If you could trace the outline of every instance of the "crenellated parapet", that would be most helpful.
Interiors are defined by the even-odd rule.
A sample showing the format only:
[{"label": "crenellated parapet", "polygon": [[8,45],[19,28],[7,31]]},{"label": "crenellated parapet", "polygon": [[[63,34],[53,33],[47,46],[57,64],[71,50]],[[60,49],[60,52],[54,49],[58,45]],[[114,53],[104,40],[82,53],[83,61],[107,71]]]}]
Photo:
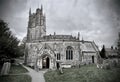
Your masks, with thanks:
[{"label": "crenellated parapet", "polygon": [[60,41],[61,40],[66,41],[64,40],[73,41],[78,41],[79,39],[71,35],[47,35],[42,38],[45,40],[59,40]]}]

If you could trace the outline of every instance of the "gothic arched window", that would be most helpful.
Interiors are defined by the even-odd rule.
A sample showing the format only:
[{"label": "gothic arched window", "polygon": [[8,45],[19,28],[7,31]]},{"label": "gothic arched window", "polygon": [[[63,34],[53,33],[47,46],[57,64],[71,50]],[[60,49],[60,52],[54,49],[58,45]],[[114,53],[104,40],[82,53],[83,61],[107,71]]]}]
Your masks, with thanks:
[{"label": "gothic arched window", "polygon": [[61,53],[57,53],[57,60],[60,60],[61,59],[60,54]]},{"label": "gothic arched window", "polygon": [[73,48],[70,46],[68,46],[66,50],[66,60],[72,60],[73,58]]}]

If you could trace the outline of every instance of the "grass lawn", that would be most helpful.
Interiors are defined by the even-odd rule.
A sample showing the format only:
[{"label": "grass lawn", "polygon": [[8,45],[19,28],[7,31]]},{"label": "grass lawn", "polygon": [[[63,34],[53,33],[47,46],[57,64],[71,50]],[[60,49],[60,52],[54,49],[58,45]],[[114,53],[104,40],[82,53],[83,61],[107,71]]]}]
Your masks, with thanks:
[{"label": "grass lawn", "polygon": [[18,64],[20,65],[12,65],[10,69],[10,74],[14,74],[25,73],[29,71],[21,66],[23,65]]},{"label": "grass lawn", "polygon": [[0,82],[31,82],[31,77],[28,75],[8,75],[4,76],[0,76]]},{"label": "grass lawn", "polygon": [[61,74],[60,73],[58,70],[54,71],[50,71],[46,72],[44,76],[45,76],[45,78],[46,82],[120,82],[120,68],[115,68],[108,70],[95,68],[97,67],[94,65],[91,65],[87,66],[82,66],[81,68],[77,68],[63,69],[63,72],[65,73]]},{"label": "grass lawn", "polygon": [[[29,72],[27,70],[20,65],[12,65],[10,69],[10,74],[16,74],[16,75],[4,75],[4,76],[0,76],[0,82],[31,82],[31,77],[29,75],[26,74],[21,74],[21,73],[26,73],[26,72]],[[18,74],[18,75],[17,75]]]}]

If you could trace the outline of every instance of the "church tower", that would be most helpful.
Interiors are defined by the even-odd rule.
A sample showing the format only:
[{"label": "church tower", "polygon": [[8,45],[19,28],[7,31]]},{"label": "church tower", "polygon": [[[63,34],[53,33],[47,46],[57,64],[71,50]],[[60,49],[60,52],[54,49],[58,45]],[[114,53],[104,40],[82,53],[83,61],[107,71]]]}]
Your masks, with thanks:
[{"label": "church tower", "polygon": [[41,4],[41,8],[37,8],[35,13],[31,13],[31,8],[29,11],[29,18],[27,32],[27,41],[39,40],[40,39],[44,36],[46,35],[46,19],[44,14],[43,13],[43,8]]}]

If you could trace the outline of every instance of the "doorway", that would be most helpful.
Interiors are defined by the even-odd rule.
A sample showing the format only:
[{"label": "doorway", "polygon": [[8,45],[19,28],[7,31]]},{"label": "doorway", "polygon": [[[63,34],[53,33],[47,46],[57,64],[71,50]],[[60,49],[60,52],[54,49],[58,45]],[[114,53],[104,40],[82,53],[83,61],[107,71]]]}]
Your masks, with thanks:
[{"label": "doorway", "polygon": [[50,61],[50,60],[48,56],[44,56],[42,59],[42,68],[49,68],[49,67],[50,63],[49,65]]},{"label": "doorway", "polygon": [[60,65],[57,61],[56,65],[57,63],[57,69],[61,68],[60,67]]},{"label": "doorway", "polygon": [[94,63],[94,56],[92,56],[92,63]]}]

